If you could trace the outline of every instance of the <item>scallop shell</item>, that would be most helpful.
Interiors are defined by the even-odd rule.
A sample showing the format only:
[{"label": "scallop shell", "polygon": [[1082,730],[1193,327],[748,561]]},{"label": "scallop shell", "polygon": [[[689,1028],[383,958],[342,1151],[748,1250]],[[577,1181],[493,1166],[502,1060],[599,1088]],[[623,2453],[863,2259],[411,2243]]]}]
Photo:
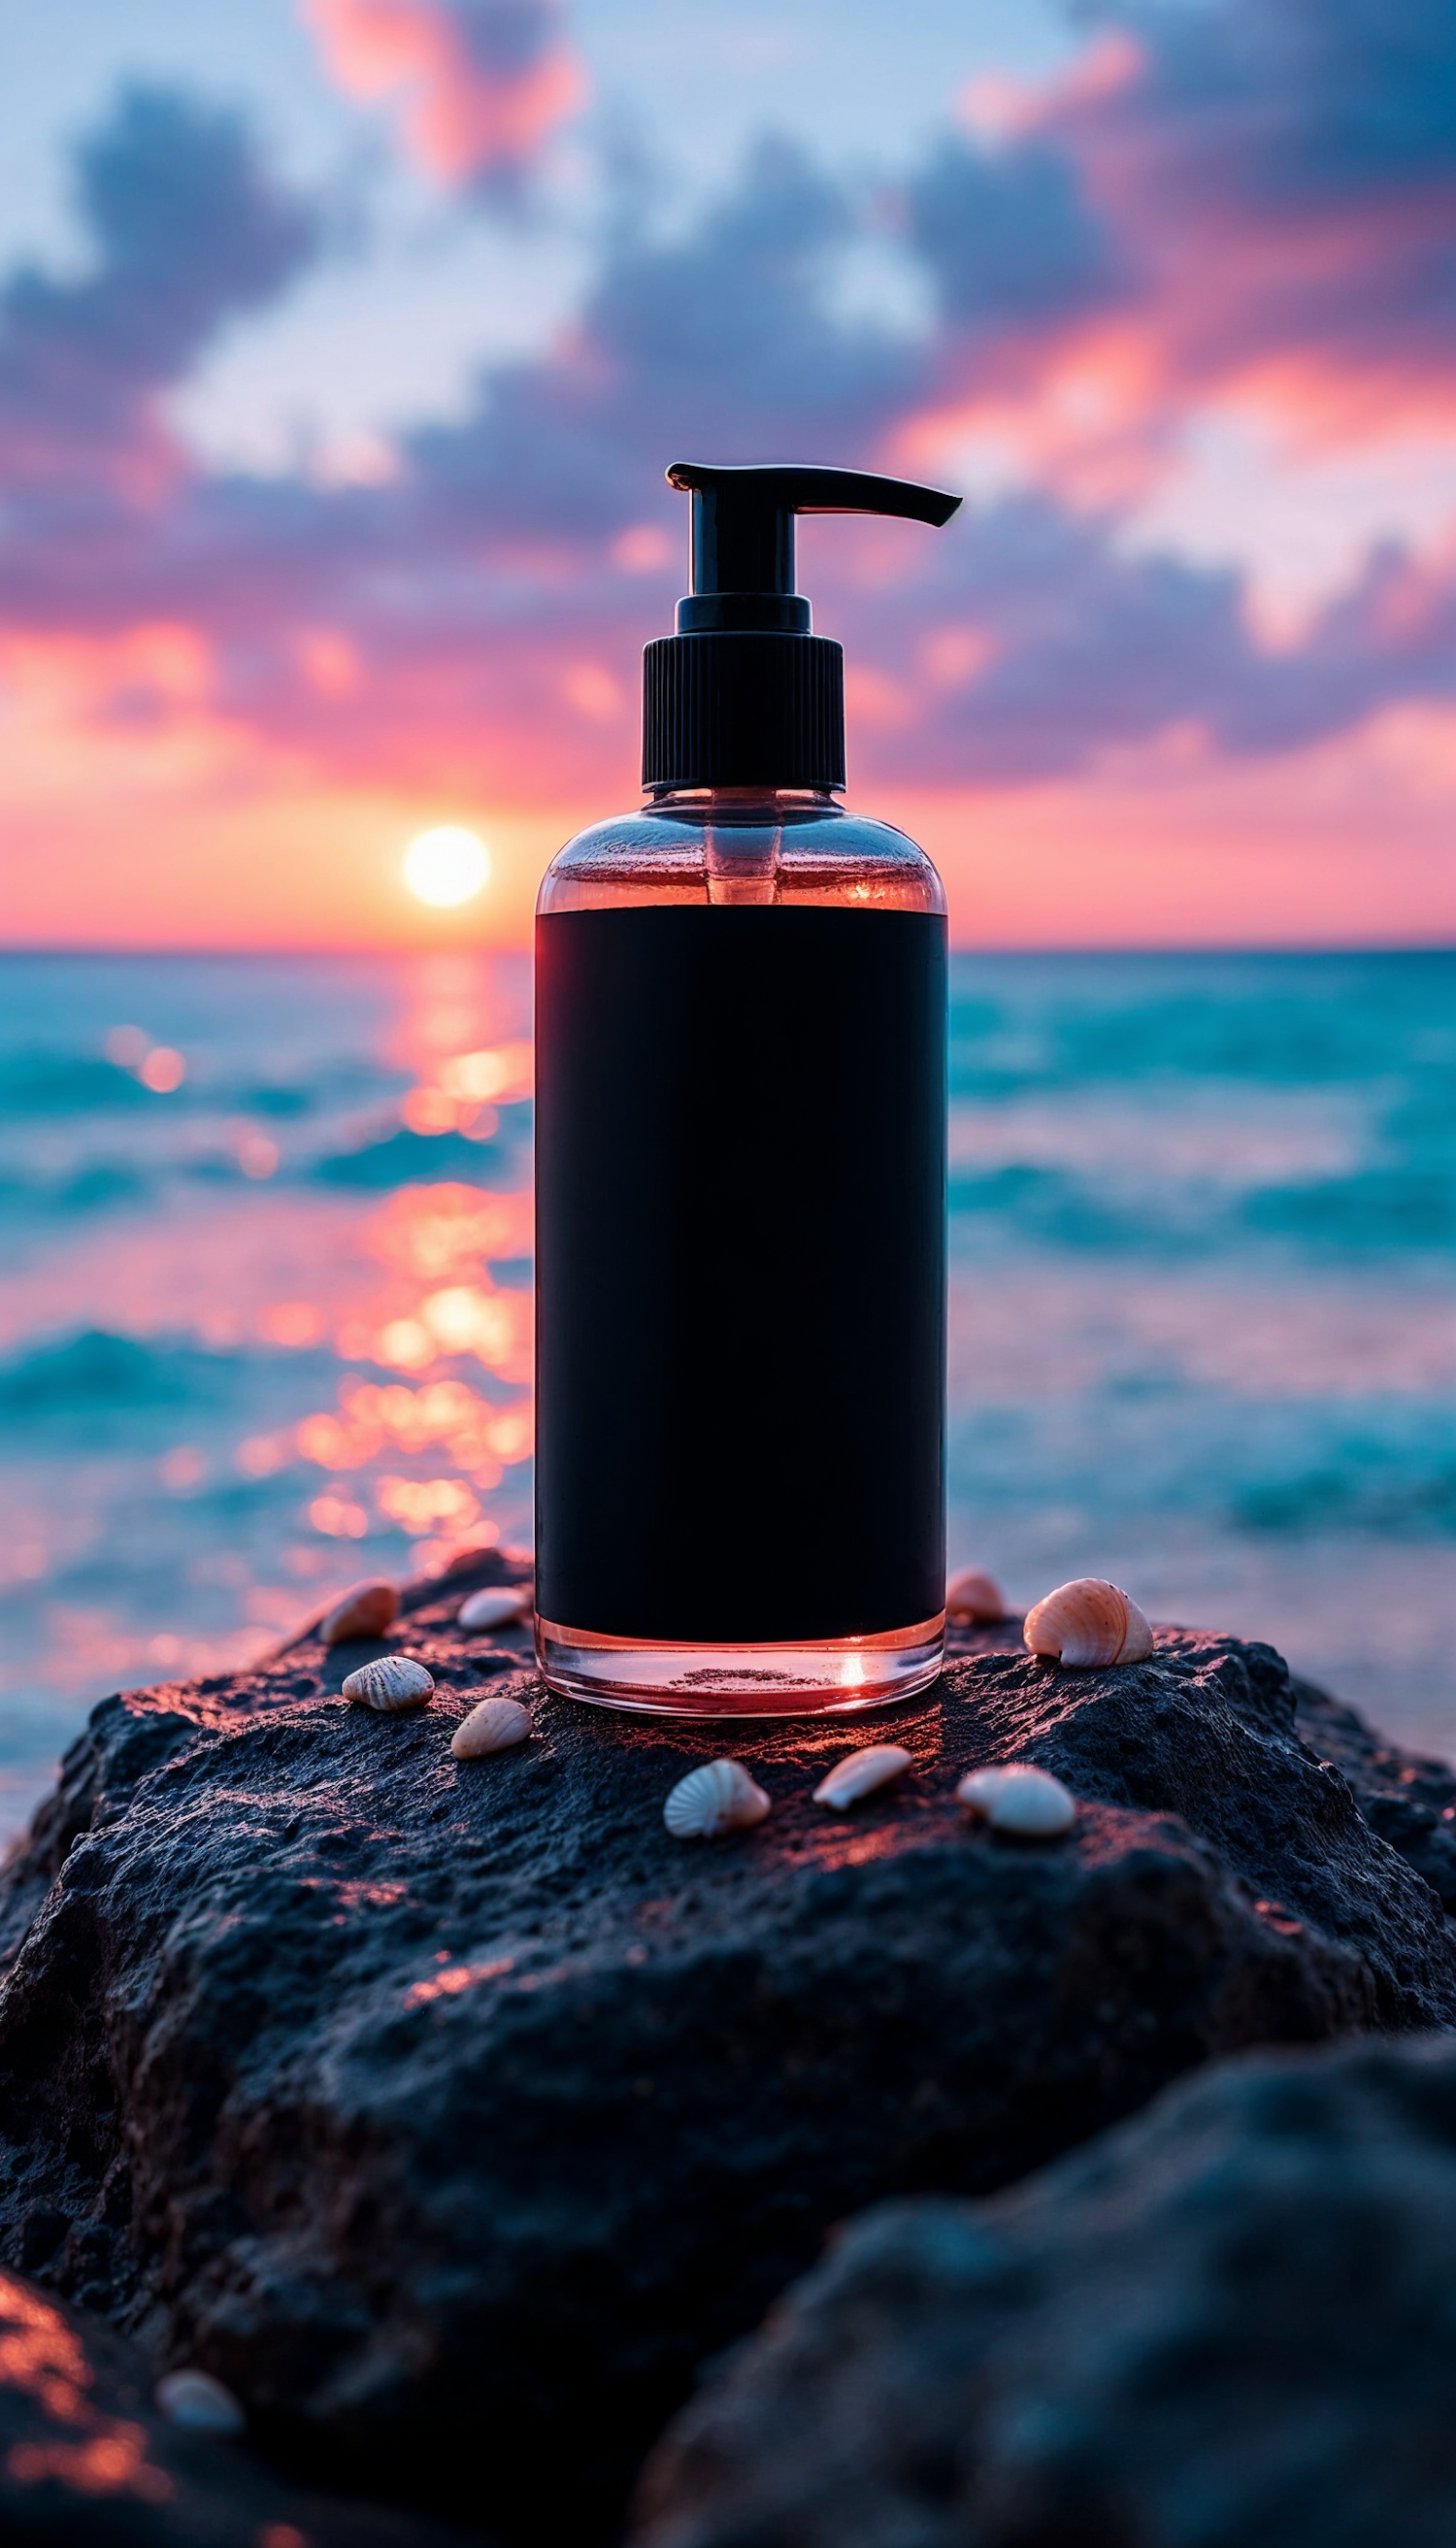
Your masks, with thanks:
[{"label": "scallop shell", "polygon": [[956,1798],[985,1820],[991,1828],[1026,1839],[1047,1839],[1060,1836],[1074,1826],[1077,1810],[1075,1799],[1059,1779],[1032,1764],[1017,1764],[980,1769],[962,1777],[956,1789]]},{"label": "scallop shell", "polygon": [[379,1580],[356,1585],[318,1622],[318,1633],[326,1647],[357,1638],[383,1636],[397,1616],[399,1605],[397,1590],[392,1583]]},{"label": "scallop shell", "polygon": [[528,1739],[532,1730],[532,1720],[525,1706],[508,1696],[497,1695],[483,1699],[458,1724],[452,1736],[450,1748],[453,1756],[461,1760],[477,1759],[513,1747]]},{"label": "scallop shell", "polygon": [[531,1595],[528,1587],[490,1587],[473,1593],[463,1603],[457,1615],[459,1626],[471,1632],[493,1630],[518,1621],[530,1605]]},{"label": "scallop shell", "polygon": [[346,1677],[341,1686],[346,1699],[361,1701],[379,1712],[397,1712],[426,1703],[435,1686],[430,1673],[413,1658],[391,1655],[365,1665]]},{"label": "scallop shell", "polygon": [[987,1572],[967,1567],[953,1576],[947,1586],[946,1608],[949,1618],[980,1622],[998,1620],[1008,1615],[1008,1605],[1002,1588]]},{"label": "scallop shell", "polygon": [[240,2403],[223,2383],[201,2369],[187,2367],[166,2374],[158,2381],[154,2394],[157,2407],[166,2419],[177,2426],[218,2435],[241,2432],[246,2418]]},{"label": "scallop shell", "polygon": [[664,1820],[669,1833],[680,1839],[715,1837],[730,1830],[750,1827],[762,1821],[771,1809],[771,1800],[740,1762],[724,1757],[692,1770],[672,1788],[664,1804]]},{"label": "scallop shell", "polygon": [[911,1764],[912,1755],[902,1747],[890,1744],[865,1747],[851,1753],[836,1765],[813,1790],[813,1800],[832,1809],[843,1809],[901,1775]]},{"label": "scallop shell", "polygon": [[1054,1589],[1029,1612],[1024,1625],[1024,1642],[1032,1653],[1058,1659],[1066,1667],[1084,1668],[1141,1661],[1153,1652],[1152,1631],[1143,1613],[1125,1592],[1103,1579],[1078,1579]]}]

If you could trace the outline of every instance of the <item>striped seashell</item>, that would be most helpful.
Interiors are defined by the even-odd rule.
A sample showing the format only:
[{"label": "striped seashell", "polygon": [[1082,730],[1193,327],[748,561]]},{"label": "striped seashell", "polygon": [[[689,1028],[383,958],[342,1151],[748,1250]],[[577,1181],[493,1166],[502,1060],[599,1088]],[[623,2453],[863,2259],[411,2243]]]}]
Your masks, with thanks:
[{"label": "striped seashell", "polygon": [[508,1696],[497,1695],[482,1700],[458,1724],[452,1736],[450,1748],[453,1756],[460,1760],[479,1759],[516,1746],[530,1738],[532,1721],[526,1706]]},{"label": "striped seashell", "polygon": [[1030,1652],[1058,1660],[1067,1667],[1088,1668],[1141,1661],[1153,1652],[1152,1630],[1143,1613],[1125,1592],[1103,1579],[1078,1579],[1056,1588],[1030,1611],[1024,1625],[1024,1641]]},{"label": "striped seashell", "polygon": [[459,1627],[471,1632],[493,1630],[519,1621],[530,1608],[532,1596],[529,1587],[490,1587],[477,1592],[466,1599],[457,1614]]},{"label": "striped seashell", "polygon": [[396,1619],[399,1606],[397,1590],[392,1583],[379,1580],[359,1584],[343,1595],[318,1623],[318,1633],[327,1648],[351,1639],[382,1636]]},{"label": "striped seashell", "polygon": [[398,1712],[427,1703],[435,1687],[431,1674],[413,1658],[391,1655],[365,1665],[346,1677],[342,1684],[343,1695],[381,1712]]},{"label": "striped seashell", "polygon": [[813,1801],[840,1811],[900,1776],[911,1765],[912,1755],[902,1747],[889,1744],[864,1747],[850,1754],[835,1766],[813,1790]]},{"label": "striped seashell", "polygon": [[1032,1764],[1016,1764],[980,1769],[962,1777],[956,1789],[956,1797],[994,1829],[1024,1839],[1048,1839],[1061,1836],[1073,1827],[1077,1811],[1075,1799],[1059,1779]]},{"label": "striped seashell", "polygon": [[154,2394],[157,2407],[167,2421],[179,2427],[217,2435],[235,2434],[244,2429],[245,2413],[236,2397],[220,2381],[201,2369],[187,2367],[166,2374],[157,2382]]},{"label": "striped seashell", "polygon": [[735,1829],[752,1827],[764,1819],[771,1809],[771,1798],[759,1787],[741,1762],[725,1757],[696,1768],[682,1778],[670,1791],[663,1808],[665,1826],[676,1839],[712,1838]]},{"label": "striped seashell", "polygon": [[980,1570],[968,1568],[957,1572],[947,1585],[946,1607],[948,1618],[979,1622],[996,1621],[1008,1615],[1008,1605],[1003,1591],[994,1578]]}]

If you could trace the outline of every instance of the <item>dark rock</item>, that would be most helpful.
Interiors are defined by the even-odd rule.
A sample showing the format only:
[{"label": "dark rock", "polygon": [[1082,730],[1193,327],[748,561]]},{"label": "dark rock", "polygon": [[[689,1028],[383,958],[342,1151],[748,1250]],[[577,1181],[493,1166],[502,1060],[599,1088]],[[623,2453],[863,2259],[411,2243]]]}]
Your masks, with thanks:
[{"label": "dark rock", "polygon": [[[468,1593],[492,1585],[529,1582],[530,1561],[499,1551],[470,1549],[440,1575],[403,1588],[399,1620],[386,1638],[355,1640],[325,1651],[310,1632],[282,1647],[265,1674],[216,1677],[177,1686],[180,1704],[175,1711],[167,1705],[170,1684],[146,1691],[146,1706],[109,1724],[98,1740],[98,1713],[64,1757],[54,1793],[41,1805],[23,1842],[9,1852],[0,1878],[0,1974],[4,1971],[76,1838],[103,1825],[125,1800],[143,1774],[193,1738],[198,1724],[191,1702],[201,1697],[226,1708],[251,1711],[341,1687],[344,1677],[359,1665],[412,1640],[416,1629],[447,1629]],[[507,1646],[491,1652],[469,1643],[472,1671],[483,1678],[529,1662],[529,1635],[522,1629]],[[321,1666],[300,1669],[306,1659],[321,1657]]]},{"label": "dark rock", "polygon": [[18,2278],[0,2272],[0,2535],[10,2548],[439,2548],[462,2547],[465,2534],[412,2514],[325,2497],[265,2467],[242,2445],[176,2429],[153,2407],[153,2372],[137,2349]]},{"label": "dark rock", "polygon": [[[1453,1938],[1433,1892],[1361,1817],[1348,1784],[1299,1740],[1287,1673],[1269,1649],[1169,1633],[1148,1665],[1075,1675],[1002,1649],[1016,1629],[977,1631],[927,1700],[858,1726],[672,1725],[543,1699],[532,1745],[476,1765],[452,1761],[447,1733],[502,1651],[525,1664],[524,1633],[475,1650],[451,1622],[488,1561],[410,1595],[398,1631],[441,1684],[429,1710],[386,1719],[339,1701],[342,1674],[390,1642],[328,1653],[304,1640],[252,1677],[106,1702],[12,1877],[24,1904],[44,1895],[0,2002],[0,2077],[11,2253],[37,2204],[70,2225],[38,2270],[59,2291],[83,2290],[164,2361],[197,2360],[235,2389],[276,2441],[328,2454],[352,2479],[487,2514],[514,2539],[605,2537],[639,2458],[706,2356],[747,2330],[838,2218],[891,2192],[993,2190],[1123,2117],[1191,2065],[1246,2045],[1456,2019]],[[1088,1801],[1069,1841],[1027,1850],[971,1827],[950,1792],[964,1767],[1010,1756],[1043,1760]],[[660,1807],[682,1770],[727,1748],[745,1755],[775,1801],[769,1823],[717,1845],[672,1843]],[[815,1777],[853,1743],[892,1729],[916,1754],[911,1777],[839,1818],[810,1803]]]},{"label": "dark rock", "polygon": [[1170,2091],[1148,2112],[1012,2193],[978,2206],[928,2198],[878,2207],[848,2228],[823,2265],[776,2309],[765,2333],[711,2379],[654,2455],[642,2487],[635,2548],[1425,2548],[1456,2531],[1456,2417],[1452,2412],[1452,2293],[1456,2286],[1456,2043],[1428,2038],[1231,2061]]},{"label": "dark rock", "polygon": [[28,2207],[21,2216],[19,2249],[20,2262],[26,2271],[32,2271],[51,2257],[71,2226],[65,2215],[46,2203],[37,2203]]},{"label": "dark rock", "polygon": [[[127,1797],[145,1773],[195,1737],[197,1720],[194,1712],[169,1709],[165,1689],[148,1691],[144,1708],[125,1706],[120,1700],[103,1703],[110,1713],[105,1740],[98,1741],[98,1709],[85,1732],[65,1753],[54,1793],[42,1804],[24,1841],[8,1854],[0,1895],[0,1972],[8,1965],[76,1840],[111,1819],[112,1804],[106,1781],[114,1781],[120,1796]],[[209,1689],[209,1684],[191,1684],[190,1696]],[[211,1686],[230,1690],[231,1681]]]},{"label": "dark rock", "polygon": [[1354,1711],[1305,1681],[1292,1680],[1298,1729],[1304,1740],[1344,1774],[1365,1818],[1432,1886],[1448,1910],[1456,1910],[1456,1772],[1445,1762],[1409,1754],[1375,1734]]}]

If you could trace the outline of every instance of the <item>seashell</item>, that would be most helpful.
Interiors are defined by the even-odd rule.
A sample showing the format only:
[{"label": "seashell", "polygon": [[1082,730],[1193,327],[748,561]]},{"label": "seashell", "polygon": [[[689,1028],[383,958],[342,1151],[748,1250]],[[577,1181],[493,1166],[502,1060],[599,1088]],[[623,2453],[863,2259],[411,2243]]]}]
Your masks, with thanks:
[{"label": "seashell", "polygon": [[365,1583],[351,1589],[320,1620],[317,1632],[327,1647],[355,1638],[383,1636],[398,1614],[398,1594],[393,1584],[380,1580]]},{"label": "seashell", "polygon": [[461,1760],[481,1758],[515,1746],[528,1739],[532,1730],[532,1720],[525,1706],[508,1696],[497,1695],[482,1700],[458,1724],[452,1736],[450,1748],[454,1757]]},{"label": "seashell", "polygon": [[850,1754],[835,1766],[813,1790],[813,1800],[833,1809],[843,1809],[901,1775],[911,1764],[912,1755],[901,1746],[889,1744],[864,1747]]},{"label": "seashell", "polygon": [[188,2367],[171,2372],[159,2379],[154,2394],[159,2411],[168,2421],[183,2428],[220,2435],[241,2432],[246,2420],[240,2402],[223,2383],[201,2369]]},{"label": "seashell", "polygon": [[426,1703],[435,1688],[430,1673],[413,1658],[392,1655],[364,1665],[346,1677],[341,1686],[345,1698],[362,1702],[381,1712],[397,1712]]},{"label": "seashell", "polygon": [[991,1828],[1025,1839],[1047,1839],[1060,1836],[1074,1826],[1077,1810],[1075,1799],[1058,1778],[1032,1764],[1017,1764],[980,1769],[962,1777],[955,1790],[956,1799],[986,1821]]},{"label": "seashell", "polygon": [[1024,1625],[1024,1642],[1032,1653],[1058,1659],[1064,1666],[1083,1668],[1141,1661],[1153,1652],[1152,1631],[1143,1613],[1125,1592],[1103,1579],[1078,1579],[1055,1589],[1030,1610]]},{"label": "seashell", "polygon": [[679,1839],[715,1837],[730,1830],[750,1827],[762,1821],[771,1809],[771,1800],[740,1762],[725,1757],[693,1769],[673,1787],[664,1804],[664,1820],[670,1834]]},{"label": "seashell", "polygon": [[980,1570],[968,1568],[957,1572],[948,1583],[946,1594],[946,1609],[949,1618],[980,1622],[998,1620],[1008,1615],[1008,1605],[1003,1591],[994,1578]]},{"label": "seashell", "polygon": [[468,1631],[490,1631],[518,1621],[531,1604],[530,1588],[512,1587],[490,1587],[477,1592],[465,1600],[457,1615],[459,1625]]}]

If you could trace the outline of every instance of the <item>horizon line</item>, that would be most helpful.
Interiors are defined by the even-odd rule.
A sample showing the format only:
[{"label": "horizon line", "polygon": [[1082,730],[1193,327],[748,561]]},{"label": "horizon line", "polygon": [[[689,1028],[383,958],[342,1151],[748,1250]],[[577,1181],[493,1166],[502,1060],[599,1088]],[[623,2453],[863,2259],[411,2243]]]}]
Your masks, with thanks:
[{"label": "horizon line", "polygon": [[[529,938],[497,943],[477,942],[349,947],[326,943],[292,945],[195,943],[116,946],[59,942],[0,943],[0,959],[71,957],[82,960],[240,959],[249,960],[398,960],[438,956],[522,956],[532,954]],[[1456,956],[1456,939],[1228,942],[1172,940],[1156,943],[1009,942],[977,945],[951,940],[952,956],[1130,957],[1210,956]]]}]

